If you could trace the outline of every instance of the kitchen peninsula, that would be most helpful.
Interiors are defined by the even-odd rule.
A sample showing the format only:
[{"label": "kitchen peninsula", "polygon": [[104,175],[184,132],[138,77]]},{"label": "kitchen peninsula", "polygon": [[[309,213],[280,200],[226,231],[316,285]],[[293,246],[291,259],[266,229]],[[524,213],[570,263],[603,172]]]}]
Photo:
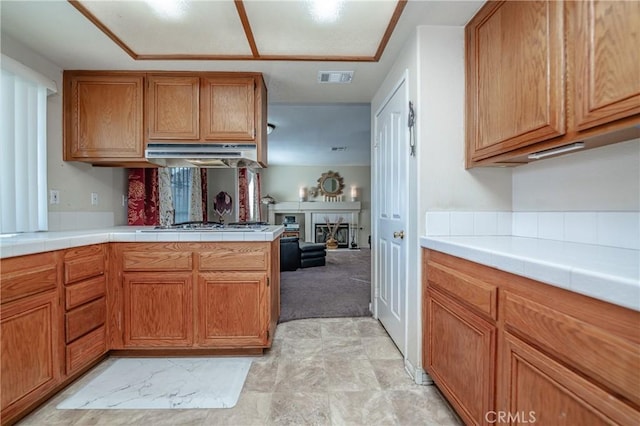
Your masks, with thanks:
[{"label": "kitchen peninsula", "polygon": [[2,238],[1,251],[2,355],[2,422],[20,417],[101,360],[110,351],[148,356],[174,354],[259,354],[271,346],[279,314],[279,238],[283,231],[283,226],[266,226],[259,230],[197,231],[169,232],[148,227],[118,227],[101,230],[20,234]]}]

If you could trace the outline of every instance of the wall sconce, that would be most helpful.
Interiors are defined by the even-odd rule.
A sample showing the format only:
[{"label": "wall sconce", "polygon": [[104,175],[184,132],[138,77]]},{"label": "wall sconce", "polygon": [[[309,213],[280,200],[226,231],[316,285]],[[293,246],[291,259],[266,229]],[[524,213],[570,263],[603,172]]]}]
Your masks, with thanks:
[{"label": "wall sconce", "polygon": [[352,186],[350,191],[351,201],[353,202],[357,201],[357,187],[353,186]]},{"label": "wall sconce", "polygon": [[267,135],[271,134],[276,127],[274,124],[268,123],[267,126]]}]

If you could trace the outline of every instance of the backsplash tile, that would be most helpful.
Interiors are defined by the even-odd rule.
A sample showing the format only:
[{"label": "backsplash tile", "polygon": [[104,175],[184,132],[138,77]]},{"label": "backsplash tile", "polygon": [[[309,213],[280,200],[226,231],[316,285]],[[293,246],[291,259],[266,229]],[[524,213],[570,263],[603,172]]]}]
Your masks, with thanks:
[{"label": "backsplash tile", "polygon": [[607,246],[640,250],[640,212],[598,212],[592,211],[564,212],[457,212],[426,212],[425,219],[427,236],[475,236],[507,235]]}]

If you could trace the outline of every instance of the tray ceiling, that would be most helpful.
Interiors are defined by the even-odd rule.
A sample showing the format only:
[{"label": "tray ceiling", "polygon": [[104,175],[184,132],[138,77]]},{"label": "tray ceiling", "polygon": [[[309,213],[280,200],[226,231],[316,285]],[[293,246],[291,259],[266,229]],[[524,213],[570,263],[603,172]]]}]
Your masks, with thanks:
[{"label": "tray ceiling", "polygon": [[[319,60],[363,62],[378,61],[408,0],[391,1],[377,0],[360,1],[334,0],[275,0],[271,1],[243,0],[190,1],[184,0],[87,1],[68,0],[70,3],[134,59],[183,60],[260,60],[315,61]],[[334,4],[336,9],[327,9],[329,4]]]}]

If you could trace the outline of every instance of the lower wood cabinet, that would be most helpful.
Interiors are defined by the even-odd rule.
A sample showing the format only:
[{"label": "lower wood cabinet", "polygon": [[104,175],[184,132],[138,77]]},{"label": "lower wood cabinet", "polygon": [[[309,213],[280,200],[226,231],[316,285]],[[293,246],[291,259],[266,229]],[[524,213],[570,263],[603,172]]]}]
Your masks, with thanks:
[{"label": "lower wood cabinet", "polygon": [[50,392],[61,382],[62,374],[60,323],[61,313],[59,307],[59,270],[54,253],[44,253],[36,255],[5,259],[0,262],[2,303],[0,307],[0,392],[1,416],[3,424],[11,421]]},{"label": "lower wood cabinet", "polygon": [[463,306],[436,290],[429,289],[427,296],[427,323],[426,336],[428,340],[427,347],[427,367],[433,379],[439,384],[442,391],[455,407],[466,424],[485,424],[485,414],[494,409],[494,371],[496,347],[496,327],[471,312]]},{"label": "lower wood cabinet", "polygon": [[607,425],[638,425],[640,417],[640,313],[562,289],[438,252],[424,249],[423,254],[423,366],[466,424]]},{"label": "lower wood cabinet", "polygon": [[110,348],[117,349],[260,349],[270,347],[279,312],[279,254],[272,251],[279,250],[279,240],[271,242],[185,243],[119,243],[112,246],[114,261],[112,267],[119,275],[117,280],[112,281],[108,292],[109,300]]},{"label": "lower wood cabinet", "polygon": [[615,396],[603,390],[598,386],[521,340],[507,332],[504,337],[501,371],[503,372],[501,388],[510,390],[505,396],[506,404],[501,411],[511,413],[512,419],[524,423],[561,426],[588,425],[636,424],[640,418],[638,413]]},{"label": "lower wood cabinet", "polygon": [[123,273],[123,315],[124,323],[123,334],[125,347],[152,347],[156,346],[169,347],[175,346],[179,347],[190,346],[193,342],[193,316],[192,277],[191,273],[159,273],[144,272],[140,273]]},{"label": "lower wood cabinet", "polygon": [[247,272],[212,272],[199,274],[199,319],[198,342],[200,346],[232,347],[263,346],[267,343],[269,337],[268,322],[268,307],[265,303],[268,298],[267,290],[268,278],[265,273]]}]

